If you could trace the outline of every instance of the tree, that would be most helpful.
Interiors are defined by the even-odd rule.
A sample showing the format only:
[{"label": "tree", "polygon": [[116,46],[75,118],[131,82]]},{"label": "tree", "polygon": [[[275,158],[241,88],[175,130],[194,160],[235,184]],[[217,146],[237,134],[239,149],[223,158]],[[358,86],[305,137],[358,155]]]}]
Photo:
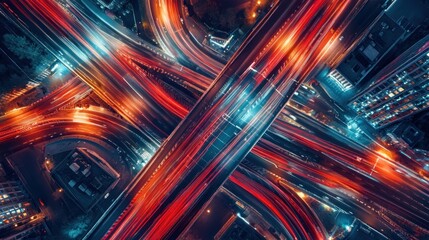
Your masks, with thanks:
[{"label": "tree", "polygon": [[[27,85],[28,78],[21,74],[20,73],[15,66],[11,64],[6,62],[7,63],[0,63],[0,94],[6,93],[16,88],[25,87],[26,83]],[[0,58],[4,56],[0,52]]]},{"label": "tree", "polygon": [[12,34],[3,34],[3,42],[6,47],[15,55],[21,60],[29,60],[29,66],[27,67],[23,66],[22,68],[28,71],[27,74],[35,76],[48,67],[51,62],[52,62],[53,58],[46,49],[39,45],[31,41],[25,36],[20,36]]},{"label": "tree", "polygon": [[77,239],[77,238],[88,230],[91,219],[84,215],[80,215],[82,216],[79,216],[67,224],[63,230],[64,233],[66,237],[68,237],[70,239]]}]

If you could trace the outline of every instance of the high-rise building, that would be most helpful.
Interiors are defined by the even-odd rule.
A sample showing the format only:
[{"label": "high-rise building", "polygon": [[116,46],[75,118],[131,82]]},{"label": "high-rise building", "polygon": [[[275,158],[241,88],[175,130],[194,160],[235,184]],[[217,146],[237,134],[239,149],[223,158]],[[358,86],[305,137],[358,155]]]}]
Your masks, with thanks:
[{"label": "high-rise building", "polygon": [[28,197],[22,188],[21,184],[17,181],[5,181],[0,183],[0,230],[14,224],[24,220],[31,217],[27,213],[26,206],[30,205],[28,202]]},{"label": "high-rise building", "polygon": [[341,87],[346,90],[360,83],[376,65],[402,38],[404,34],[404,29],[384,13],[371,27],[368,33],[360,42],[356,47],[340,64],[336,69],[331,72],[329,76],[333,79],[336,80]]},{"label": "high-rise building", "polygon": [[23,185],[14,174],[9,174],[4,170],[3,163],[0,166],[1,171],[0,180],[0,239],[25,239],[42,235],[46,232],[44,224],[44,214],[37,210],[32,202],[31,198]]},{"label": "high-rise building", "polygon": [[371,80],[371,84],[359,93],[350,101],[349,106],[354,109],[357,113],[368,121],[373,127],[378,128],[384,127],[425,109],[429,108],[429,37],[428,35],[406,51],[384,68]]}]

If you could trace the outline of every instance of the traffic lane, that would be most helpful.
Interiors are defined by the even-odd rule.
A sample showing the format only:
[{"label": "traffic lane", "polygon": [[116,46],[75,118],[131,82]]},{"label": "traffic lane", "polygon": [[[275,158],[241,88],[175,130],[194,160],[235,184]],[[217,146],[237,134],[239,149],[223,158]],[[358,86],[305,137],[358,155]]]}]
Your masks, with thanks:
[{"label": "traffic lane", "polygon": [[[317,174],[322,174],[322,179],[330,179],[333,173],[338,174],[346,178],[340,181],[337,177],[333,178],[337,181],[336,185],[342,186],[346,188],[350,188],[354,191],[359,192],[362,196],[366,196],[379,206],[389,206],[399,212],[410,221],[415,223],[421,226],[425,226],[424,220],[425,211],[417,209],[413,207],[409,207],[405,210],[403,202],[408,204],[404,205],[408,207],[410,202],[414,202],[415,199],[410,199],[408,194],[400,190],[388,185],[381,184],[378,182],[373,182],[372,179],[367,179],[358,172],[356,172],[346,166],[335,164],[330,165],[329,169],[332,174],[325,174],[318,169],[311,166],[307,167],[302,167],[301,165],[302,170],[298,170],[298,173],[296,173],[296,169],[292,169],[290,164],[282,164],[282,162],[278,162],[275,158],[266,158],[271,160],[275,160],[274,163],[282,169],[284,165],[286,169],[297,174],[303,173],[308,170],[310,173],[314,172]],[[422,204],[417,200],[413,206]],[[322,184],[326,184],[326,182],[319,182]],[[307,178],[309,177],[301,174],[301,175]],[[359,182],[359,185],[354,184]],[[300,166],[298,159],[298,166]]]},{"label": "traffic lane", "polygon": [[[278,100],[278,97],[276,96],[269,96],[273,98],[270,99],[270,104],[266,104],[275,108],[280,105],[282,106],[284,105],[280,104],[276,105]],[[166,148],[169,149],[164,153],[168,155],[170,152],[171,154],[172,149],[174,150],[174,147],[177,145],[172,146],[172,148]],[[172,216],[168,215],[169,216],[165,216],[166,220],[171,221],[173,221]],[[183,200],[188,198],[190,196],[187,194],[185,194],[181,200],[182,203],[183,201]],[[273,119],[271,120],[268,116],[266,123],[270,123]],[[303,74],[308,74],[312,71],[308,70],[303,72],[305,73]],[[257,136],[260,136],[258,135],[253,135],[254,139],[252,140],[257,140]],[[129,228],[128,227],[127,234],[128,234],[131,232],[135,231],[133,230],[129,230]],[[204,181],[199,180],[201,181],[198,181],[194,184],[200,184]],[[201,191],[197,189],[201,189],[198,187],[196,188],[191,188],[194,190]],[[146,217],[143,217],[140,222],[144,222]],[[284,87],[286,88],[290,86],[291,85],[285,84]],[[128,224],[126,222],[130,222],[132,220],[128,220],[124,223],[124,225]],[[143,206],[140,204],[139,208],[140,211],[142,208],[140,206]],[[159,159],[163,159],[165,158],[161,156]],[[165,222],[161,221],[158,222],[163,222],[163,223],[165,227]],[[146,204],[146,209],[149,208]],[[151,228],[154,229],[161,229],[159,228]],[[317,62],[316,59],[315,60],[314,64]],[[177,143],[177,141],[173,141],[175,142],[176,145]],[[309,44],[312,41],[308,41]],[[149,216],[153,216],[151,213]],[[247,153],[247,151],[244,151],[243,149],[243,151]],[[213,165],[213,166],[214,167],[216,165]],[[172,138],[168,139],[171,140],[171,139]],[[218,162],[220,160],[219,158]],[[166,229],[162,228],[163,229],[165,230]],[[203,177],[202,175],[202,177],[201,180]],[[162,215],[161,218],[163,217]],[[202,105],[204,105],[203,103]],[[270,108],[269,106],[268,108]],[[257,130],[256,132],[258,132]],[[180,138],[179,140],[181,140]],[[215,164],[217,163],[213,163]],[[174,177],[173,179],[175,179]],[[152,186],[154,186],[153,184]],[[155,232],[154,234],[156,234]],[[318,58],[317,59],[318,61]],[[210,90],[209,91],[210,93]],[[191,113],[192,115],[192,112]],[[188,116],[189,118],[189,115]],[[162,166],[161,167],[162,169]],[[165,172],[164,173],[165,175]]]},{"label": "traffic lane", "polygon": [[[343,194],[335,188],[326,188],[315,185],[313,181],[310,181],[306,178],[278,168],[273,168],[270,162],[259,158],[253,158],[252,162],[267,169],[271,172],[281,177],[287,181],[287,184],[291,184],[297,188],[303,190],[303,191],[319,201],[331,206],[344,210],[346,212],[351,213],[390,239],[399,239],[398,234],[394,231],[395,229],[387,223],[379,218],[374,218],[374,212],[369,210],[366,205],[360,204],[358,200],[344,194]],[[272,174],[264,174],[265,177],[274,181],[277,180]]]}]

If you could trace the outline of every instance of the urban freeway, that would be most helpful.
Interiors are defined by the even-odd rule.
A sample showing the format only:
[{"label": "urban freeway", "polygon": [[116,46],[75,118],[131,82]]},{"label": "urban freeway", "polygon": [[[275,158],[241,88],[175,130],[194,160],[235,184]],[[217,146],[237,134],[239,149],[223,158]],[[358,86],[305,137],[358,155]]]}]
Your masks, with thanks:
[{"label": "urban freeway", "polygon": [[[350,119],[356,118],[349,108],[342,106],[318,84],[321,72],[335,68],[365,39],[368,29],[355,30],[355,37],[345,37],[357,17],[372,4],[388,9],[384,2],[319,0],[315,1],[249,1],[261,8],[265,4],[266,10],[257,12],[262,14],[230,58],[199,41],[207,32],[201,32],[207,26],[197,22],[189,12],[190,3],[186,1],[134,1],[130,4],[145,10],[144,16],[134,15],[149,24],[154,40],[145,39],[110,17],[97,1],[40,0],[16,1],[1,1],[0,12],[3,19],[38,42],[56,58],[55,62],[66,67],[71,72],[65,76],[65,83],[31,104],[6,111],[0,118],[0,153],[6,158],[27,149],[66,139],[80,139],[108,145],[120,153],[120,162],[130,170],[132,178],[124,177],[115,196],[104,195],[108,206],[79,237],[83,239],[170,239],[185,238],[192,227],[205,213],[207,207],[222,190],[246,205],[249,216],[236,213],[230,222],[223,223],[222,234],[226,235],[227,227],[241,220],[265,238],[294,239],[347,239],[348,233],[354,240],[367,225],[369,234],[377,239],[424,239],[429,236],[429,199],[424,161],[386,144],[380,133],[362,126],[358,132],[364,136],[350,137]],[[330,228],[321,213],[313,207],[314,202],[338,212],[334,221],[342,214],[353,220],[351,224]],[[39,199],[35,199],[40,208],[45,207]],[[271,229],[262,229],[256,226],[269,225]],[[257,223],[252,219],[265,219]],[[421,49],[429,48],[427,42]]]}]

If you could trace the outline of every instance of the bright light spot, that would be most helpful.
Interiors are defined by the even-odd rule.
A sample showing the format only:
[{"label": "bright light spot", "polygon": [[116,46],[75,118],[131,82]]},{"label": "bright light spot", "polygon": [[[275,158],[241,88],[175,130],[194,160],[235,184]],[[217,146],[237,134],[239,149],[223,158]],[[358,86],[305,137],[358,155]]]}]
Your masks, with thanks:
[{"label": "bright light spot", "polygon": [[53,69],[51,71],[55,73],[52,76],[53,79],[61,79],[63,75],[65,75],[69,73],[69,69],[64,65],[61,63],[57,63]]},{"label": "bright light spot", "polygon": [[282,46],[281,47],[283,51],[288,51],[292,45],[292,34],[289,34],[284,41]]},{"label": "bright light spot", "polygon": [[332,211],[333,209],[329,206],[325,204],[322,204],[323,208],[327,211]]},{"label": "bright light spot", "polygon": [[206,212],[209,213],[212,211],[209,209],[207,209]]},{"label": "bright light spot", "polygon": [[352,120],[352,121],[349,122],[347,126],[348,129],[358,129],[359,128],[357,123],[356,122]]},{"label": "bright light spot", "polygon": [[93,35],[91,35],[91,39],[93,44],[100,50],[102,51],[98,53],[107,53],[108,51],[106,47],[107,44],[106,43],[105,39],[103,39],[101,35],[97,35],[96,37],[93,33]]},{"label": "bright light spot", "polygon": [[258,15],[254,12],[253,14],[252,14],[253,19],[254,18]]},{"label": "bright light spot", "polygon": [[146,161],[150,160],[150,159],[152,156],[153,155],[148,152],[149,151],[143,150],[143,154],[142,152],[141,157],[142,157],[144,161]]},{"label": "bright light spot", "polygon": [[53,72],[58,68],[59,64],[57,62],[51,70],[51,72]]},{"label": "bright light spot", "polygon": [[237,213],[237,217],[241,219],[246,223],[249,225],[250,225],[250,222],[249,222],[244,218],[239,214],[241,213]]},{"label": "bright light spot", "polygon": [[381,156],[386,159],[392,160],[391,158],[391,154],[388,150],[384,149],[381,149],[377,151],[377,154]]},{"label": "bright light spot", "polygon": [[345,228],[347,232],[351,232],[352,228],[352,226],[348,225],[346,226],[345,227]]},{"label": "bright light spot", "polygon": [[19,108],[15,108],[9,111],[8,113],[13,115],[14,116],[15,116],[21,113],[21,110],[25,107],[21,107]]},{"label": "bright light spot", "polygon": [[78,110],[74,113],[73,118],[73,122],[85,123],[89,123],[89,116],[85,113]]},{"label": "bright light spot", "polygon": [[297,192],[297,194],[301,199],[302,197],[302,199],[306,197],[305,193],[301,192]]},{"label": "bright light spot", "polygon": [[259,0],[257,1],[257,5],[261,5],[261,1]]}]

